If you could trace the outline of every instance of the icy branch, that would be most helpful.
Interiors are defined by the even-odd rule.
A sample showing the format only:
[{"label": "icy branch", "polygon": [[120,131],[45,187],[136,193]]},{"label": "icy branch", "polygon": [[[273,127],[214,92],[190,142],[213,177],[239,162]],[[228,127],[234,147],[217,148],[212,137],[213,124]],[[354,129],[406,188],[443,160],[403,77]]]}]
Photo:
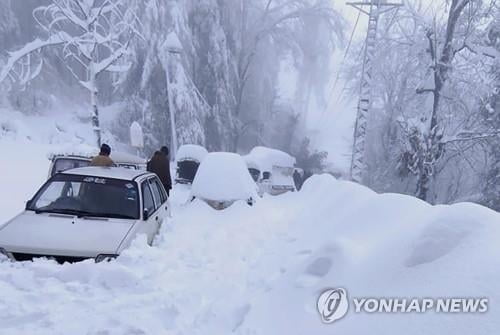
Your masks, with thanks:
[{"label": "icy branch", "polygon": [[67,39],[68,35],[64,33],[60,33],[62,34],[53,35],[44,41],[38,38],[31,42],[27,44],[22,48],[16,51],[9,53],[9,58],[7,62],[0,72],[0,83],[4,81],[8,77],[10,73],[18,62],[23,58],[29,55],[46,47],[51,46],[59,45],[67,43]]}]

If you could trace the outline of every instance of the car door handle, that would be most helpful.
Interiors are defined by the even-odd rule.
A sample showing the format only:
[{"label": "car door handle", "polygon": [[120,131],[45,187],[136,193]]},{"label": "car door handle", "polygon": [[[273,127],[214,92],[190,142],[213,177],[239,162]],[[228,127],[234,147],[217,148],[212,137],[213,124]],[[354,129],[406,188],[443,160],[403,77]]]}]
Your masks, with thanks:
[{"label": "car door handle", "polygon": [[155,216],[155,220],[158,221],[159,219],[158,215],[156,218]]}]

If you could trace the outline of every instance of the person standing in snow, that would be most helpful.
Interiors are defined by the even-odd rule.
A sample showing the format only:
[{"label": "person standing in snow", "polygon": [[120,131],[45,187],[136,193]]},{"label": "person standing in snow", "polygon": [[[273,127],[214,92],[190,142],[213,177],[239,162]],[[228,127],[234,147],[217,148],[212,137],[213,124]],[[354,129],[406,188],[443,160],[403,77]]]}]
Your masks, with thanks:
[{"label": "person standing in snow", "polygon": [[99,155],[94,157],[92,160],[90,165],[93,166],[106,167],[110,167],[114,166],[114,164],[113,160],[109,157],[111,153],[111,149],[109,145],[105,144],[102,144]]},{"label": "person standing in snow", "polygon": [[166,191],[168,196],[170,195],[170,191],[172,187],[171,180],[170,171],[170,167],[168,154],[169,152],[167,147],[162,147],[160,151],[156,151],[151,159],[147,164],[147,169],[148,171],[156,174],[160,179]]},{"label": "person standing in snow", "polygon": [[293,174],[293,178],[295,186],[297,191],[300,191],[302,186],[302,176],[298,169],[295,169]]}]

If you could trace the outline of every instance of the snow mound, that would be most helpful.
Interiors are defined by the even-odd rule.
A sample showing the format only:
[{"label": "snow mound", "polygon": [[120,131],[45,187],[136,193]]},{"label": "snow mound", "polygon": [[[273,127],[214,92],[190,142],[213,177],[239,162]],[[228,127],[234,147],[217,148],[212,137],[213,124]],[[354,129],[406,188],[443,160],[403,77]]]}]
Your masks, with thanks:
[{"label": "snow mound", "polygon": [[182,145],[178,150],[176,155],[176,159],[177,161],[188,160],[190,159],[195,160],[199,162],[202,162],[205,157],[208,153],[208,151],[203,147],[198,145],[190,144],[185,144],[187,145]]},{"label": "snow mound", "polygon": [[282,151],[275,149],[259,146],[252,149],[248,155],[244,156],[244,158],[247,163],[248,167],[257,167],[262,171],[272,171],[273,166],[288,167],[295,167],[296,159],[290,155]]},{"label": "snow mound", "polygon": [[199,167],[192,185],[192,191],[191,195],[195,197],[208,200],[223,201],[246,200],[252,198],[257,200],[257,186],[251,177],[247,168],[241,156],[233,153],[219,152],[215,153],[209,153],[202,162]]}]

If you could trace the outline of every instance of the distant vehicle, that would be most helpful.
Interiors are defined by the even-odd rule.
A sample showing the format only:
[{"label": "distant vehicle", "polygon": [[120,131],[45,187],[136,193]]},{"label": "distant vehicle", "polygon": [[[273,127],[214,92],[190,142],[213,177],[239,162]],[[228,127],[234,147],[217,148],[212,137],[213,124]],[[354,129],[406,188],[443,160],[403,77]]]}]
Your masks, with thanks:
[{"label": "distant vehicle", "polygon": [[272,195],[277,195],[296,190],[293,176],[296,159],[290,155],[280,150],[260,146],[254,148],[249,154],[244,157],[248,169],[254,180],[259,186],[259,194],[268,193]]},{"label": "distant vehicle", "polygon": [[180,184],[192,184],[200,164],[208,153],[204,147],[198,145],[188,144],[186,145],[182,145],[177,152],[176,157],[177,164],[176,177],[175,181]]},{"label": "distant vehicle", "polygon": [[[92,159],[97,153],[97,151],[92,153],[55,153],[50,155],[49,159],[51,162],[48,176],[49,178],[60,172],[75,168],[85,167],[89,166]],[[131,154],[120,152],[116,152],[112,151],[110,158],[114,161],[116,166],[130,169],[141,170],[146,170],[146,160],[140,157]]]},{"label": "distant vehicle", "polygon": [[237,201],[243,201],[252,206],[258,197],[258,188],[251,176],[241,156],[237,154],[217,152],[208,154],[203,161],[200,166],[193,182],[191,192],[191,200],[197,198],[204,201],[215,209],[220,210],[227,208]]},{"label": "distant vehicle", "polygon": [[144,171],[120,168],[85,167],[65,171],[55,175],[47,181],[27,204],[23,212],[0,228],[0,253],[15,261],[24,261],[43,257],[54,259],[59,263],[80,261],[91,258],[98,262],[117,257],[131,242],[139,234],[145,234],[150,245],[168,213],[167,203],[168,197],[158,177],[154,174]]}]

